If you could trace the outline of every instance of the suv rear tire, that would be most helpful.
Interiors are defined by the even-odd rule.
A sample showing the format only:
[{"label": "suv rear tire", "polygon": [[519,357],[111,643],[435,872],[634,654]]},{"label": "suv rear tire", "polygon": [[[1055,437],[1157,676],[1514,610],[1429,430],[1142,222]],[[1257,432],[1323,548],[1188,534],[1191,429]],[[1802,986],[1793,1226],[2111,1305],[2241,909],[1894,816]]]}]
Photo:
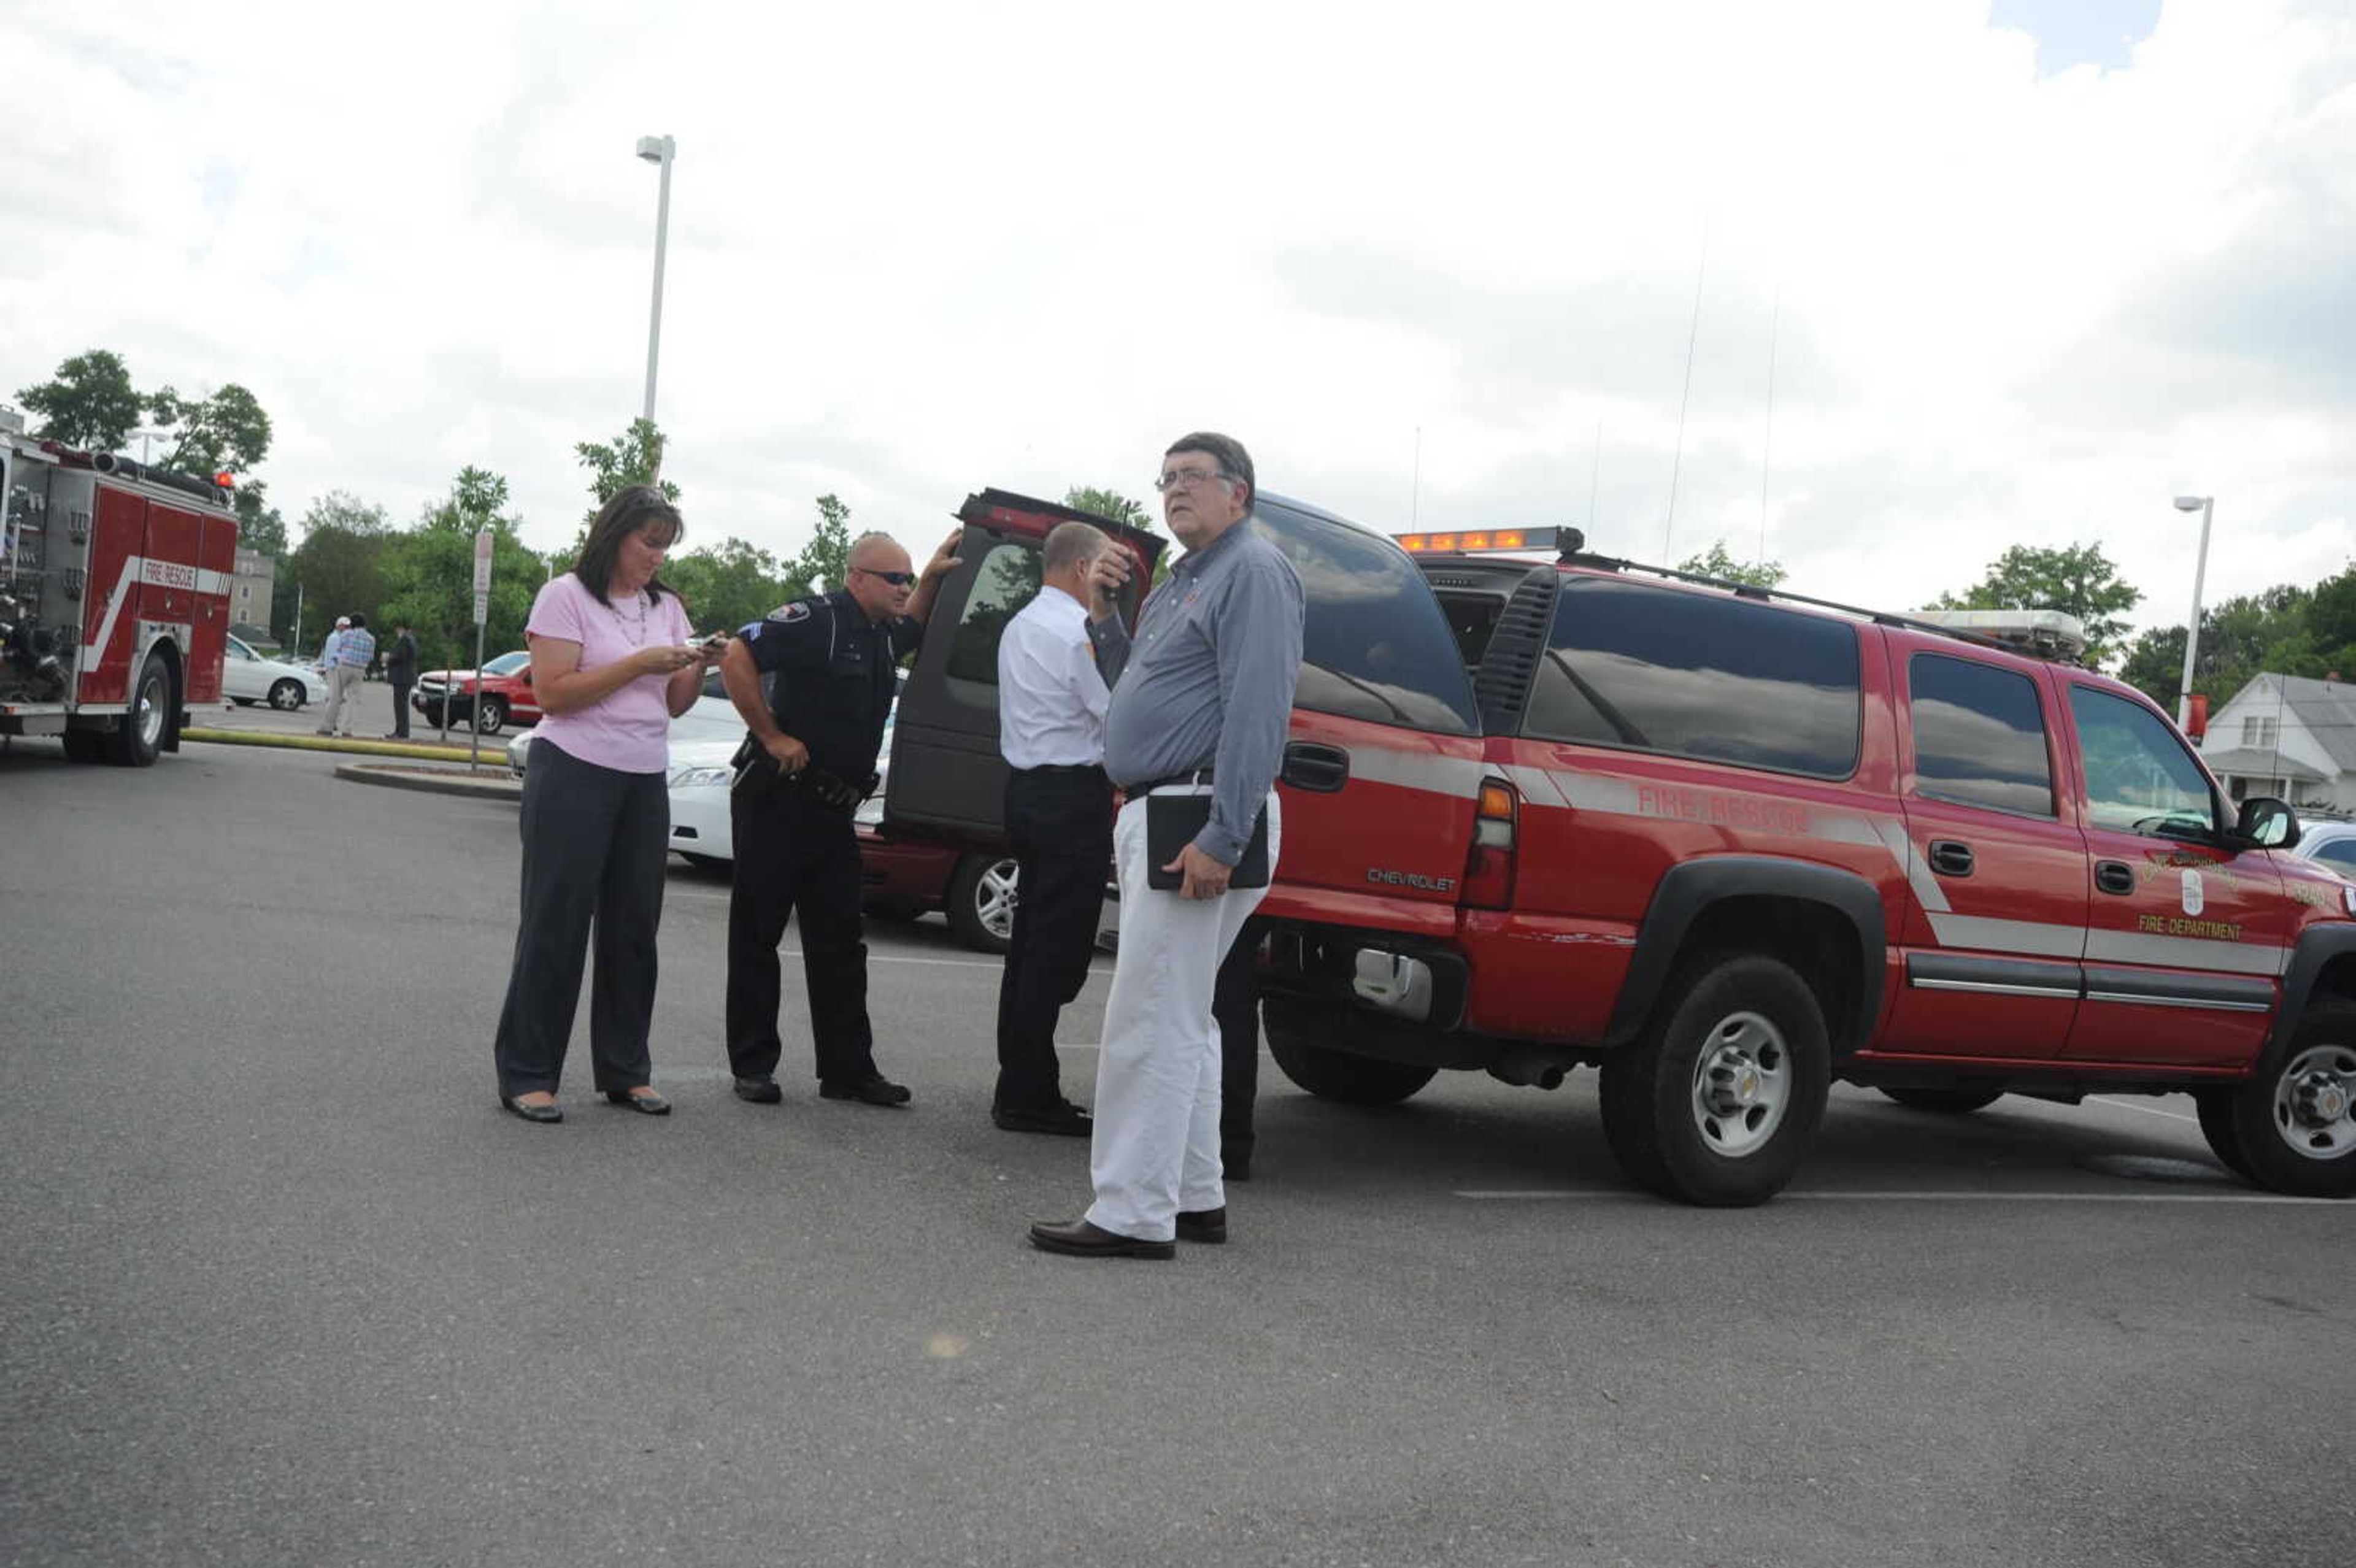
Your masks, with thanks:
[{"label": "suv rear tire", "polygon": [[1434,1066],[1390,1061],[1310,1043],[1313,1040],[1349,1039],[1350,1019],[1279,997],[1265,997],[1262,1004],[1262,1027],[1271,1056],[1289,1079],[1301,1088],[1322,1098],[1362,1105],[1387,1105],[1406,1101],[1428,1083],[1439,1070]]},{"label": "suv rear tire", "polygon": [[1788,1183],[1822,1117],[1829,1088],[1829,1048],[1821,1008],[1815,995],[1790,965],[1762,955],[1708,955],[1683,966],[1663,994],[1683,999],[1656,1012],[1635,1044],[1606,1059],[1601,1073],[1601,1101],[1607,1142],[1630,1179],[1655,1192],[1700,1206],[1732,1207],[1762,1203]]},{"label": "suv rear tire", "polygon": [[[2204,1099],[2202,1126],[2220,1159],[2267,1189],[2300,1196],[2343,1199],[2356,1194],[2356,1005],[2336,999],[2313,1003],[2290,1031],[2264,1053],[2254,1076],[2222,1091],[2223,1107],[2215,1114]],[[2222,1141],[2211,1125],[2213,1114],[2229,1134]]]}]

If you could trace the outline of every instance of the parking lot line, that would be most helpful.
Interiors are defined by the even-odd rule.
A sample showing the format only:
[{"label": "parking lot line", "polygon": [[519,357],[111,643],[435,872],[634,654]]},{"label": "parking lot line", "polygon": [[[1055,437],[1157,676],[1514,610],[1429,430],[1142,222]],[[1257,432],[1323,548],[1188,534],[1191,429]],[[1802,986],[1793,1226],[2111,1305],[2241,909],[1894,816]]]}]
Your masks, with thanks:
[{"label": "parking lot line", "polygon": [[2089,1095],[2089,1102],[2113,1107],[2136,1111],[2181,1122],[2197,1123],[2197,1115],[2166,1109],[2161,1107],[2099,1095]]},{"label": "parking lot line", "polygon": [[[2280,1194],[2250,1193],[2181,1194],[2178,1193],[1960,1190],[1786,1191],[1777,1195],[1777,1202],[1834,1201],[1880,1202],[2059,1202],[2276,1205],[2304,1205],[2324,1210],[2335,1208],[2327,1200]],[[1634,1189],[1457,1189],[1452,1196],[1475,1200],[1567,1200],[1643,1198]],[[2340,1205],[2339,1212],[2356,1213],[2356,1208]]]}]

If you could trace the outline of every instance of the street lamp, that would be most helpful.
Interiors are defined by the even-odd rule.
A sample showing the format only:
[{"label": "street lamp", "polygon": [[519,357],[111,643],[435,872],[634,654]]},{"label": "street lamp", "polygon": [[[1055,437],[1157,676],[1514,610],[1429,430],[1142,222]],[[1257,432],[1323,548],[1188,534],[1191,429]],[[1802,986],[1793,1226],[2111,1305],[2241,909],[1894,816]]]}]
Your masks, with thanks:
[{"label": "street lamp", "polygon": [[2181,512],[2200,511],[2202,518],[2192,603],[2181,676],[2178,720],[2180,730],[2189,724],[2194,667],[2198,642],[2206,557],[2209,544],[2213,496],[2176,496],[2173,505]]},{"label": "street lamp", "polygon": [[660,171],[658,219],[643,417],[650,424],[654,420],[658,359],[671,166],[675,157],[675,141],[670,135],[640,137],[637,144],[637,156],[658,165]]}]

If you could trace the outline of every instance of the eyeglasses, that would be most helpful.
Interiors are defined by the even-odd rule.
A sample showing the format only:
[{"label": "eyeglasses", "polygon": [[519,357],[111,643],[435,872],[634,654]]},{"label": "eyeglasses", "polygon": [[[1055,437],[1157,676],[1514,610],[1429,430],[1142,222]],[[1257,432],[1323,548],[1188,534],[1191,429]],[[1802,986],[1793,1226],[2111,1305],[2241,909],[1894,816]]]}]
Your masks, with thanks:
[{"label": "eyeglasses", "polygon": [[1171,488],[1181,485],[1191,487],[1215,479],[1233,482],[1232,477],[1222,471],[1215,469],[1207,470],[1190,467],[1162,474],[1153,482],[1153,486],[1157,492],[1166,493]]},{"label": "eyeglasses", "polygon": [[916,573],[910,571],[880,571],[873,569],[851,567],[851,571],[878,577],[893,586],[905,586],[916,581]]}]

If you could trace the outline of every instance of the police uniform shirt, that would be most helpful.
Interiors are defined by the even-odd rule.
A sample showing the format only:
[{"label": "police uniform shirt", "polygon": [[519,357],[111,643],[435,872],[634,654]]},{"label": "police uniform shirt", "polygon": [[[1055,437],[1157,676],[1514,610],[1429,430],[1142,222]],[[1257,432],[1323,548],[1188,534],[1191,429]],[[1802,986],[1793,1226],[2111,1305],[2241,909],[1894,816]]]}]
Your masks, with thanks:
[{"label": "police uniform shirt", "polygon": [[808,746],[812,765],[856,786],[873,773],[896,689],[897,661],[918,645],[923,632],[919,623],[905,615],[878,622],[870,619],[846,590],[790,602],[740,631],[758,670],[772,677],[770,709],[781,731]]}]

